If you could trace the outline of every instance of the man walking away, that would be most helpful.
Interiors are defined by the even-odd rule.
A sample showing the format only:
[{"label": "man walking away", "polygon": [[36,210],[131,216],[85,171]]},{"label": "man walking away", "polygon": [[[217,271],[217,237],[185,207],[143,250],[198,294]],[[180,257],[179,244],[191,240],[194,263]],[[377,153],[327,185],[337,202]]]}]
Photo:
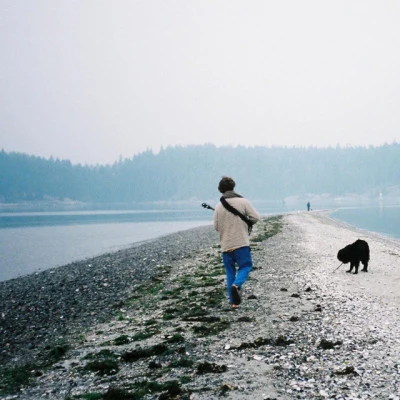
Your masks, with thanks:
[{"label": "man walking away", "polygon": [[252,268],[252,259],[250,250],[249,231],[249,227],[257,222],[261,218],[257,212],[247,199],[234,191],[235,183],[233,179],[229,177],[223,177],[219,183],[218,190],[222,193],[221,202],[215,207],[214,218],[214,229],[219,232],[223,261],[226,272],[227,288],[230,303],[233,308],[237,308],[241,302],[240,290],[243,284],[245,283]]}]

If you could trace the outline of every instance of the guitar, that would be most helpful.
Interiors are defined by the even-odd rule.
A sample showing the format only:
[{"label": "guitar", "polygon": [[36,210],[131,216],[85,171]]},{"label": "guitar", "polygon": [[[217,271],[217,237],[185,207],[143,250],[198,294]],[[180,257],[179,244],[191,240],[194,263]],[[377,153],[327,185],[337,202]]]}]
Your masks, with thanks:
[{"label": "guitar", "polygon": [[215,209],[206,203],[202,203],[202,207],[208,209],[213,210]]}]

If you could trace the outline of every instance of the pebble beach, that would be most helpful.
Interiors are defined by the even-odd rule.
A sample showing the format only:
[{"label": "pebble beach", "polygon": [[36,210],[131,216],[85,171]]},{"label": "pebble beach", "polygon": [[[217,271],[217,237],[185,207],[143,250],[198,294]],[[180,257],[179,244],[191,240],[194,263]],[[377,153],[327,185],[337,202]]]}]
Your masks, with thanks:
[{"label": "pebble beach", "polygon": [[[24,277],[0,283],[0,358],[1,364],[0,399],[44,399],[64,400],[81,399],[261,399],[265,400],[304,399],[400,399],[400,241],[362,230],[331,219],[327,213],[312,211],[265,218],[255,226],[251,238],[254,269],[242,292],[243,301],[238,310],[232,310],[227,301],[217,233],[208,225],[135,245],[127,249]],[[366,240],[370,245],[371,257],[368,273],[348,274],[348,265],[339,266],[337,251],[359,238]]]}]

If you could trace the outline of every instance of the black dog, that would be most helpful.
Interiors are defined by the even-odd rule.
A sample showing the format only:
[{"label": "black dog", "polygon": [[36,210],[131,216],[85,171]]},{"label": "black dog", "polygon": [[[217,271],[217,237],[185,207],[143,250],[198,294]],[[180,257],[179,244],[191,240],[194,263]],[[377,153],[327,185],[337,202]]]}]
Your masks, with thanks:
[{"label": "black dog", "polygon": [[356,271],[353,273],[357,275],[360,262],[364,265],[363,272],[368,272],[367,268],[370,257],[370,252],[368,243],[366,241],[358,239],[353,243],[349,245],[340,250],[337,255],[338,260],[345,264],[350,262],[350,268],[347,272],[351,272],[354,266]]}]

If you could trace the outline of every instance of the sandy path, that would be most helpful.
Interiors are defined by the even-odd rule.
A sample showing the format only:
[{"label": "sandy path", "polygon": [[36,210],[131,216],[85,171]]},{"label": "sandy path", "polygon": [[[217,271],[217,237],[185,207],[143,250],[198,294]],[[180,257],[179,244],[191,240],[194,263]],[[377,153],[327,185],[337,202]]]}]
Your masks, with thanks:
[{"label": "sandy path", "polygon": [[[389,303],[395,302],[399,305],[400,299],[400,241],[361,230],[329,218],[323,213],[312,213],[308,214],[301,213],[288,216],[288,222],[294,226],[303,238],[298,244],[312,257],[314,273],[318,274],[320,279],[326,283],[340,286],[340,290],[361,294],[370,294],[376,296]],[[349,263],[338,268],[340,262],[335,258],[338,250],[353,242],[358,238],[366,240],[370,247],[370,260],[368,273],[359,272],[358,276],[342,273],[349,268]]]}]

